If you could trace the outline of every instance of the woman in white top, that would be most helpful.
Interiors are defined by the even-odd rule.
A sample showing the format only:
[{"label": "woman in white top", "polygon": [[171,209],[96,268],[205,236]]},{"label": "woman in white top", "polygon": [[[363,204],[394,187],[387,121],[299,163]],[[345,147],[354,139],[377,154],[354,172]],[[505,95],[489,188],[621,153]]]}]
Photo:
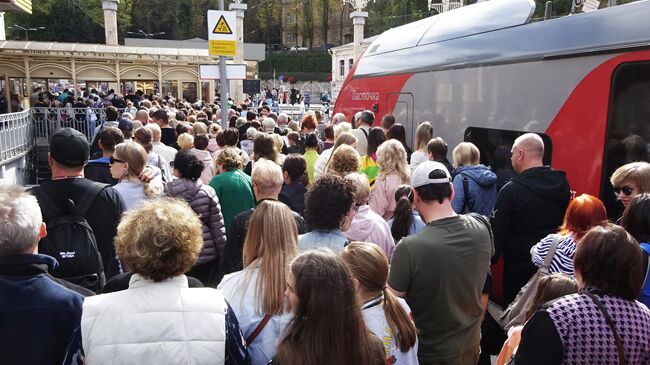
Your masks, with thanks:
[{"label": "woman in white top", "polygon": [[[243,250],[243,258],[244,270],[227,275],[223,279],[218,288],[222,290],[226,299],[233,309],[238,319],[244,336],[247,340],[248,348],[253,365],[266,365],[276,353],[277,342],[291,317],[291,313],[284,295],[287,283],[287,272],[289,264],[298,252],[297,240],[298,232],[292,211],[284,204],[278,201],[264,200],[256,208],[250,219]],[[250,336],[257,332],[257,337]]]},{"label": "woman in white top", "polygon": [[428,151],[427,146],[428,142],[432,139],[433,135],[433,128],[429,122],[424,122],[419,124],[416,130],[414,149],[410,162],[411,171],[414,171],[417,166],[421,163],[429,160],[428,155]]},{"label": "woman in white top", "polygon": [[402,365],[415,365],[419,364],[417,355],[418,345],[416,329],[411,317],[410,309],[404,300],[393,295],[386,285],[389,271],[388,261],[383,251],[375,244],[363,242],[352,242],[341,251],[341,257],[350,270],[357,287],[357,293],[362,304],[362,313],[367,326],[384,344],[387,364]]},{"label": "woman in white top", "polygon": [[139,176],[147,165],[147,153],[141,145],[136,142],[128,141],[116,145],[113,155],[109,160],[111,176],[119,181],[114,187],[118,192],[125,203],[126,209],[130,210],[143,200],[147,198],[152,198],[161,194],[163,190],[162,180],[159,174],[149,182],[144,182],[139,179]]},{"label": "woman in white top", "polygon": [[356,149],[357,138],[349,133],[341,133],[336,139],[335,145],[333,147],[323,151],[319,156],[314,165],[314,179],[317,179],[322,176],[325,172],[327,166],[335,150],[337,150],[340,146],[345,144],[351,146]]}]

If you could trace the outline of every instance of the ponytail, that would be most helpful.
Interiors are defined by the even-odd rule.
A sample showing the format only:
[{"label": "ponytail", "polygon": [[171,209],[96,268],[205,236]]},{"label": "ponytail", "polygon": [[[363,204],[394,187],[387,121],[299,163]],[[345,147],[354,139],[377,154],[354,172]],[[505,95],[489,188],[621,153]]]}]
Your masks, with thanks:
[{"label": "ponytail", "polygon": [[396,243],[404,237],[408,236],[409,230],[412,225],[414,220],[412,212],[412,204],[408,197],[409,196],[401,196],[397,201],[396,207],[393,214],[393,220],[391,228],[391,233],[393,238]]},{"label": "ponytail", "polygon": [[399,302],[396,296],[388,289],[385,286],[382,291],[384,298],[384,313],[391,331],[395,336],[399,344],[400,352],[406,352],[415,346],[417,337],[415,325]]}]

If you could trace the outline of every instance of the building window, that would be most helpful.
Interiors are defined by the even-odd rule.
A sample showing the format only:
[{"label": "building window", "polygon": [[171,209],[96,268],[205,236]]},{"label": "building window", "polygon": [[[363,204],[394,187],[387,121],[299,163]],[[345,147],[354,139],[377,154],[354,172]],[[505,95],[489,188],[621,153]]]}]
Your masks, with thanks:
[{"label": "building window", "polygon": [[287,43],[290,44],[295,44],[297,40],[296,34],[292,33],[288,33],[287,36]]},{"label": "building window", "polygon": [[345,60],[340,60],[340,76],[344,76],[345,74]]},{"label": "building window", "polygon": [[295,24],[296,20],[296,19],[293,15],[289,14],[286,14],[285,17],[285,24],[289,25],[294,24]]},{"label": "building window", "polygon": [[354,63],[354,59],[350,58],[349,61],[349,68],[347,69],[351,70],[353,67]]}]

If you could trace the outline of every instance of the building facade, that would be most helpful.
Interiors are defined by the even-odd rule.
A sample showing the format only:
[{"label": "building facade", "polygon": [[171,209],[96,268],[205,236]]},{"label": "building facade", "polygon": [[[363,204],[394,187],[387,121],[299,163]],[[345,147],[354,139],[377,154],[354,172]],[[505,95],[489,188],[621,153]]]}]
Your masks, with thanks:
[{"label": "building facade", "polygon": [[[317,6],[323,3],[310,0],[282,0],[282,38],[283,46],[288,48],[297,47],[309,47],[309,37],[306,36],[308,28],[313,31],[312,44],[312,48],[317,49],[327,49],[347,43],[352,42],[353,38],[353,26],[350,17],[350,13],[352,9],[349,4],[343,5],[341,1],[330,1],[328,15],[327,39],[323,38],[321,9]],[[311,6],[313,21],[309,25],[305,15],[305,7]]]}]

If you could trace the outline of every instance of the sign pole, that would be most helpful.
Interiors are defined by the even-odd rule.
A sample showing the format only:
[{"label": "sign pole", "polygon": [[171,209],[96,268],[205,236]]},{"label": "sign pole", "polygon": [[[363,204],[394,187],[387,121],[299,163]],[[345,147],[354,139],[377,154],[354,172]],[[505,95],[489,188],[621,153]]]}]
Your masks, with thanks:
[{"label": "sign pole", "polygon": [[[226,56],[219,56],[220,80],[220,84],[221,106],[221,124],[224,129],[228,128],[229,121],[228,120],[228,97],[229,87],[227,79]],[[224,12],[225,9],[224,0],[219,0],[219,9]]]}]

